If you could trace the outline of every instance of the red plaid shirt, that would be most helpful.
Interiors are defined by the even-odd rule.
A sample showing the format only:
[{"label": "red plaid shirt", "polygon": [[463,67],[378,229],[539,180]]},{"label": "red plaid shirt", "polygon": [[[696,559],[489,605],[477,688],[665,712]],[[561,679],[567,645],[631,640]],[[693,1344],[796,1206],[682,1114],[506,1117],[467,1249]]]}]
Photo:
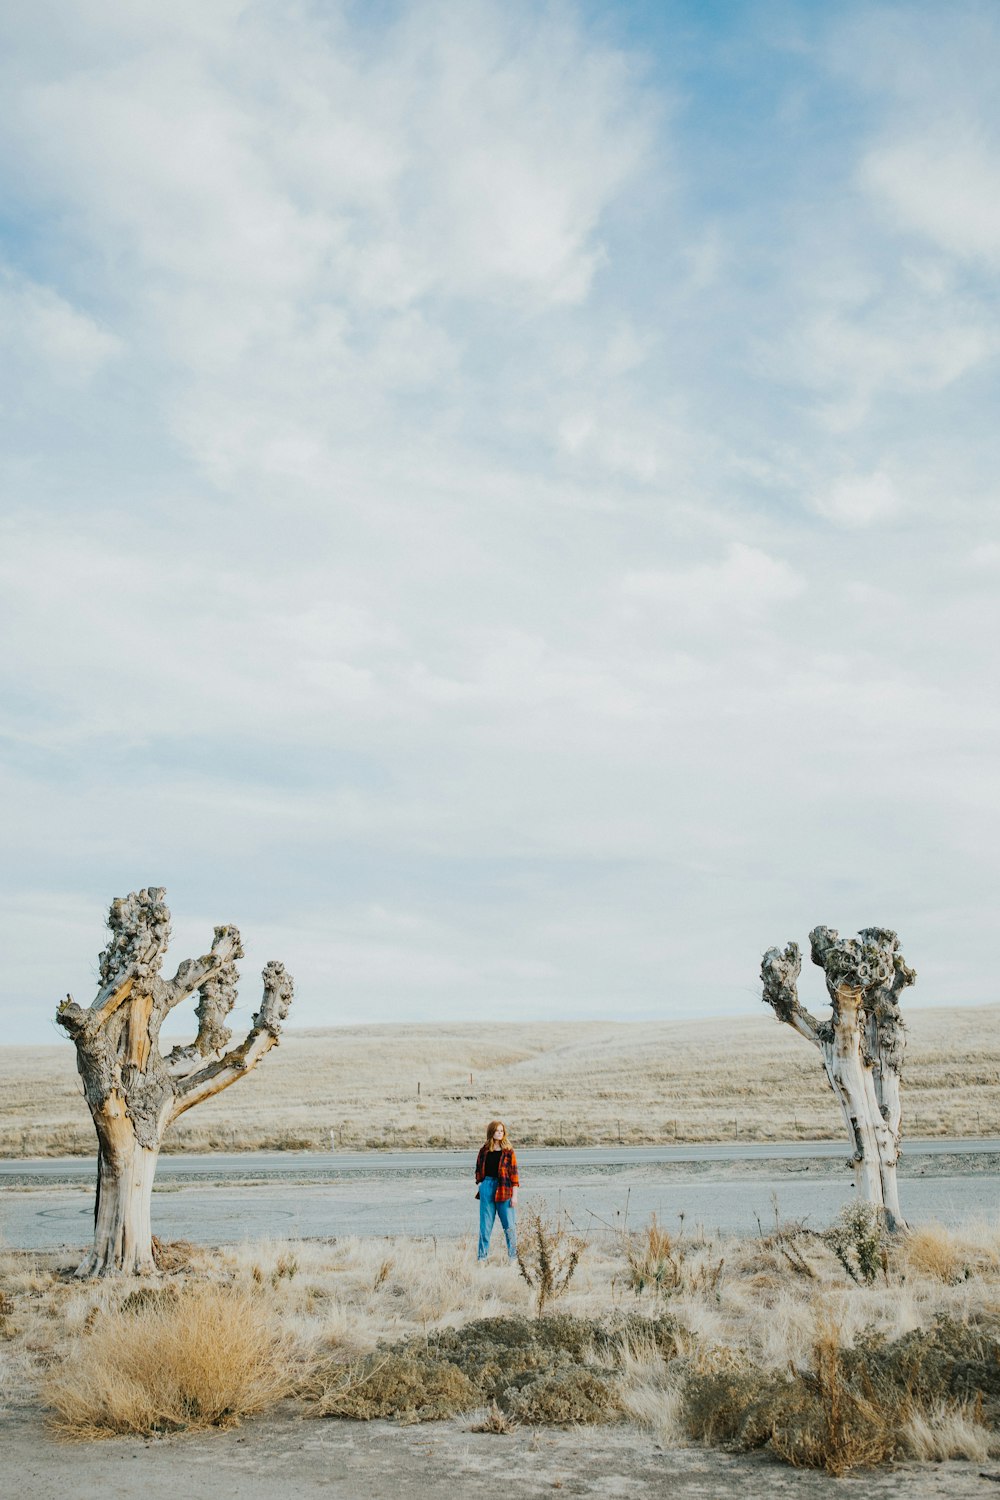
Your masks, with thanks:
[{"label": "red plaid shirt", "polygon": [[[500,1156],[494,1202],[510,1202],[513,1189],[519,1185],[519,1180],[516,1157],[513,1149],[502,1149]],[[478,1185],[485,1179],[485,1164],[489,1148],[485,1143],[480,1149],[477,1159],[475,1174],[475,1180]]]}]

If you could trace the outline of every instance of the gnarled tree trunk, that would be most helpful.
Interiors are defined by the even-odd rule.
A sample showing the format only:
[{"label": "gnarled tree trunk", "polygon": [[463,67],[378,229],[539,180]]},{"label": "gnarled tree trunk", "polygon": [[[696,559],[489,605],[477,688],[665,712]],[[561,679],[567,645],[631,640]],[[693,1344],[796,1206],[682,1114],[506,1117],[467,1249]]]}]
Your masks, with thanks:
[{"label": "gnarled tree trunk", "polygon": [[863,929],[855,939],[840,939],[836,931],[820,925],[810,934],[811,958],[825,973],[832,1009],[830,1018],[819,1022],[798,1002],[797,983],[801,968],[799,945],[791,942],[784,951],[769,949],[762,960],[763,999],[780,1019],[811,1041],[820,1051],[831,1086],[844,1114],[852,1143],[856,1185],[865,1200],[883,1211],[889,1230],[906,1229],[899,1203],[896,1168],[900,1151],[901,1109],[900,1089],[905,1033],[899,1010],[899,996],[917,977],[904,961],[895,932],[880,928]]},{"label": "gnarled tree trunk", "polygon": [[[227,1050],[232,1035],[223,1022],[235,1003],[238,974],[235,961],[244,953],[236,927],[217,926],[209,954],[183,962],[172,980],[162,980],[160,971],[170,935],[170,914],[161,888],[150,888],[113,901],[107,922],[113,936],[100,957],[100,990],[88,1010],[68,998],[58,1007],[57,1020],[76,1044],[78,1068],[99,1141],[94,1245],[76,1272],[81,1277],[113,1272],[144,1273],[154,1270],[151,1223],[151,1194],[160,1146],[167,1127],[183,1112],[244,1077],[276,1043],[292,997],[292,981],[280,963],[269,962],[264,971],[264,1000],[249,1033],[237,1047]],[[160,1027],[172,1008],[198,990],[198,1038],[190,1045],[162,1055],[159,1043]]]}]

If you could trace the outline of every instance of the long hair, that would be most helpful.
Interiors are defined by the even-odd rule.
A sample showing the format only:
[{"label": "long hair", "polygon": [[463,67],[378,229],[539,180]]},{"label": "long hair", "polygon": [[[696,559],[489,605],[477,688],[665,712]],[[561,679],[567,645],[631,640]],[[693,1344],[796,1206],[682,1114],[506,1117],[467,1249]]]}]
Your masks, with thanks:
[{"label": "long hair", "polygon": [[508,1137],[505,1124],[502,1120],[493,1120],[488,1123],[486,1138],[486,1146],[488,1150],[495,1149],[493,1137],[495,1132],[498,1127],[502,1127],[504,1132],[501,1149],[508,1150],[512,1150],[512,1144]]}]

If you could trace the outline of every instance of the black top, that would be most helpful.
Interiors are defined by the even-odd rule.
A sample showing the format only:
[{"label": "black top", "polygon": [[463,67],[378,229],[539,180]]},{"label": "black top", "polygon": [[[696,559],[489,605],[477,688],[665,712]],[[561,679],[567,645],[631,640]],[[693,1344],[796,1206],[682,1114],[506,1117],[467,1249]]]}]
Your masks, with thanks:
[{"label": "black top", "polygon": [[489,1177],[498,1178],[499,1174],[499,1165],[502,1152],[492,1150],[487,1153],[484,1168],[484,1176]]}]

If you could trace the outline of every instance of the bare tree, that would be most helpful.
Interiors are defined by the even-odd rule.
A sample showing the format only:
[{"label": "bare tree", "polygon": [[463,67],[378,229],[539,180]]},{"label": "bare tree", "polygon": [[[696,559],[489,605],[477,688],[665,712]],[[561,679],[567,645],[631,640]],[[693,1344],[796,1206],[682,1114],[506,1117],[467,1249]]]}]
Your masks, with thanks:
[{"label": "bare tree", "polygon": [[[216,927],[210,953],[182,963],[171,981],[159,974],[170,937],[170,913],[161,888],[148,888],[113,901],[107,918],[112,937],[100,957],[100,990],[87,1010],[68,997],[59,1005],[56,1019],[76,1044],[77,1064],[98,1136],[99,1149],[94,1245],[76,1272],[81,1277],[117,1272],[144,1273],[154,1269],[150,1215],[152,1186],[161,1143],[167,1127],[183,1113],[246,1075],[276,1043],[292,998],[293,982],[280,963],[270,961],[263,971],[264,997],[249,1032],[240,1044],[226,1051],[232,1035],[224,1023],[238,995],[236,960],[244,955],[239,933],[233,925]],[[192,1044],[161,1054],[158,1034],[169,1011],[197,990],[198,1035]]]},{"label": "bare tree", "polygon": [[800,948],[793,941],[783,951],[769,948],[762,961],[763,998],[779,1018],[818,1047],[831,1085],[844,1114],[854,1148],[855,1182],[864,1200],[883,1210],[890,1230],[907,1228],[899,1206],[896,1167],[900,1150],[901,1105],[900,1090],[905,1032],[899,1009],[900,992],[915,982],[916,974],[904,961],[895,932],[881,928],[863,929],[856,938],[841,939],[836,931],[820,925],[810,933],[811,960],[824,970],[833,1012],[827,1020],[817,1020],[798,1002],[797,983],[801,967]]}]

